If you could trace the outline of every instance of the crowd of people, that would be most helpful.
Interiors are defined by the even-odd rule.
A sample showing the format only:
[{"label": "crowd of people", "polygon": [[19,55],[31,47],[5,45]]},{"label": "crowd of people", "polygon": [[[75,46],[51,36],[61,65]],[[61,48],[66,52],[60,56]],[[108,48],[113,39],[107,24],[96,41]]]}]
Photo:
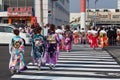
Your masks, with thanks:
[{"label": "crowd of people", "polygon": [[[60,50],[60,45],[62,50],[63,48],[63,44],[65,45],[64,47],[64,51],[65,49],[68,53],[72,48],[72,32],[69,25],[67,25],[65,29],[67,29],[63,32],[60,26],[57,27],[59,27],[56,31],[56,26],[53,24],[49,25],[49,26],[47,30],[45,28],[47,25],[46,25],[42,31],[42,27],[41,29],[40,25],[34,26],[32,25],[31,29],[28,31],[27,32],[31,37],[31,42],[32,46],[31,51],[31,56],[33,65],[35,65],[36,62],[39,70],[40,70],[42,64],[43,65],[49,64],[50,69],[53,69],[54,68],[56,63],[57,63],[57,60],[59,56]],[[9,51],[11,55],[11,56],[9,64],[9,68],[12,74],[16,72],[18,72],[18,73],[23,70],[26,70],[27,69],[24,59],[24,42],[21,36],[19,36],[19,34],[21,31],[21,30],[17,28],[13,31],[15,35],[12,39],[10,44],[9,45]],[[63,40],[64,42],[64,43],[62,42]],[[46,31],[48,32],[45,32]]]},{"label": "crowd of people", "polygon": [[[80,44],[90,44],[90,47],[94,49],[98,47],[104,48],[105,46],[112,45],[116,45],[116,41],[120,41],[120,29],[110,28],[102,28],[104,27],[97,28],[93,27],[89,29],[85,32],[86,31],[80,31],[75,28],[74,30],[71,30],[70,26],[68,25],[65,26],[64,29],[60,26],[57,26],[57,27],[53,24],[46,24],[43,29],[38,23],[36,26],[32,25],[31,27],[25,27],[24,29],[31,37],[31,42],[32,46],[31,51],[31,56],[33,65],[35,65],[36,62],[37,64],[38,70],[42,69],[41,68],[41,66],[46,66],[44,65],[48,64],[50,69],[53,69],[55,66],[57,62],[60,52],[60,51],[64,51],[63,50],[69,53],[72,49],[72,45],[75,44],[75,45]],[[24,60],[24,43],[23,39],[19,36],[19,34],[21,30],[20,29],[16,29],[13,31],[15,35],[12,39],[10,44],[9,45],[9,51],[11,55],[10,61],[9,64],[9,68],[12,74],[16,72],[18,72],[18,73],[23,70],[26,70],[27,68],[27,67]]]},{"label": "crowd of people", "polygon": [[92,28],[87,31],[87,35],[86,35],[88,43],[90,44],[90,47],[96,49],[94,48],[101,47],[102,49],[106,46],[113,46],[118,44],[116,43],[120,41],[120,28],[118,27],[102,27],[96,28],[94,27]]}]

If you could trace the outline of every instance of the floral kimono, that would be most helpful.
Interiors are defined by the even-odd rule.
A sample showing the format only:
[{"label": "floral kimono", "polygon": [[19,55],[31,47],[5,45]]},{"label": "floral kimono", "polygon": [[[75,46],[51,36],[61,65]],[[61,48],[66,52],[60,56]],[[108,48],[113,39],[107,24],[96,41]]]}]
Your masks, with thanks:
[{"label": "floral kimono", "polygon": [[38,68],[39,70],[41,66],[41,64],[45,64],[45,46],[46,42],[44,37],[40,34],[35,34],[32,39],[32,50],[31,54],[33,61],[33,65],[36,61]]},{"label": "floral kimono", "polygon": [[73,35],[72,31],[68,30],[70,31],[65,31],[64,34],[64,51],[65,49],[68,53],[72,48],[72,45]]},{"label": "floral kimono", "polygon": [[106,46],[108,46],[108,42],[107,33],[103,30],[100,31],[100,37],[99,35],[100,39],[100,47],[103,48]]},{"label": "floral kimono", "polygon": [[46,57],[46,61],[49,65],[50,69],[52,69],[55,65],[57,62],[57,61],[59,54],[59,49],[60,39],[58,34],[56,33],[50,33],[49,35],[48,33],[47,40],[47,50]]},{"label": "floral kimono", "polygon": [[18,72],[23,70],[27,69],[27,68],[24,61],[24,43],[23,39],[19,36],[14,36],[11,41],[9,45],[9,52],[11,56],[10,59],[9,65],[9,69],[13,72],[14,71],[18,71]]}]

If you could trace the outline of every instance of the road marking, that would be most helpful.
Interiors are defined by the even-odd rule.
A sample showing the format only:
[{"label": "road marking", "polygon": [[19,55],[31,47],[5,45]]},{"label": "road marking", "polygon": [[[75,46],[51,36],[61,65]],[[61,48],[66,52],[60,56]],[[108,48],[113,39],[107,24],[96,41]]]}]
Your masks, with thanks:
[{"label": "road marking", "polygon": [[98,64],[119,64],[116,62],[107,62],[103,61],[105,62],[101,61],[72,61],[68,60],[62,61],[64,60],[58,60],[58,63],[67,63],[65,62],[69,63],[73,62],[71,63],[81,63],[79,64],[84,63]]},{"label": "road marking", "polygon": [[[57,62],[56,66],[76,66],[77,67],[78,66],[85,67],[89,66],[87,67],[116,67],[120,68],[120,65],[116,64],[117,65],[108,64],[110,65],[106,64],[73,64],[75,63],[68,64],[64,64],[62,63],[58,64]],[[28,66],[32,66],[33,64],[32,63],[28,63]],[[35,65],[36,66],[37,66],[36,62]],[[46,65],[48,65],[47,63]]]},{"label": "road marking", "polygon": [[[78,46],[75,45],[75,48],[78,48],[74,50],[69,53],[65,52],[60,52],[60,56],[57,63],[55,68],[52,70],[49,69],[49,64],[46,64],[46,66],[42,66],[41,69],[42,70],[38,70],[37,64],[33,65],[32,64],[31,62],[27,64],[28,69],[24,71],[21,72],[21,74],[16,74],[10,77],[13,79],[18,80],[16,79],[25,80],[25,79],[32,80],[111,80],[120,80],[120,65],[117,64],[117,63],[108,52],[100,50],[101,49],[95,50],[94,50],[90,48],[85,48],[89,46],[82,45],[78,47]],[[78,51],[79,49],[80,48],[81,51]],[[112,79],[115,78],[117,79]]]},{"label": "road marking", "polygon": [[107,54],[108,55],[96,54],[85,54],[87,53],[80,54],[82,53],[74,54],[76,53],[73,54],[69,53],[71,54],[67,53],[68,54],[62,54],[64,53],[60,54],[60,56],[67,56],[69,54],[70,56],[103,56],[108,57],[106,56],[110,57],[111,57],[111,56]]},{"label": "road marking", "polygon": [[94,59],[90,58],[59,58],[59,60],[79,60],[84,61],[82,60],[89,61],[116,61],[113,59],[101,59],[95,58],[97,59],[92,58]]},{"label": "road marking", "polygon": [[78,54],[100,54],[104,55],[108,55],[110,54],[105,51],[98,52],[90,51],[72,51],[70,52],[59,52],[62,54],[68,54],[72,53],[76,54],[80,53]]},{"label": "road marking", "polygon": [[42,76],[38,75],[40,76],[35,75],[37,76],[33,75],[13,75],[12,78],[16,78],[17,79],[18,78],[23,79],[27,79],[31,80],[31,79],[35,80],[39,79],[37,80],[120,80],[120,79],[114,79],[108,78],[110,79],[102,78],[98,78],[84,77],[67,77],[55,76],[56,77],[52,76]]},{"label": "road marking", "polygon": [[114,59],[111,57],[102,57],[90,56],[61,56],[58,58],[87,58],[85,59],[89,58],[100,59]]},{"label": "road marking", "polygon": [[[70,71],[68,70],[72,71],[76,70],[81,71],[79,70],[86,71],[120,71],[120,69],[110,68],[104,68],[106,69],[102,68],[90,68],[78,67],[80,68],[76,67],[66,67],[68,68],[62,67],[57,67],[53,70],[62,70],[58,72],[61,72],[63,70]],[[38,69],[37,66],[26,66],[30,69],[36,69],[37,70]],[[49,67],[43,67],[40,69],[45,69],[49,70]],[[32,71],[34,70],[30,70],[28,71]],[[25,72],[28,70],[24,71]]]}]

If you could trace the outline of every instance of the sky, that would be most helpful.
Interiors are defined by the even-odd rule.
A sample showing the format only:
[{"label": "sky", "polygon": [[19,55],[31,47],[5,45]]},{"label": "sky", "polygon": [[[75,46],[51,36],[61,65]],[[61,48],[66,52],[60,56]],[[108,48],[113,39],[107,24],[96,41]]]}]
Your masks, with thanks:
[{"label": "sky", "polygon": [[[100,8],[104,9],[102,8],[107,9],[116,9],[117,7],[117,0],[98,0],[96,7],[96,9],[102,9]],[[74,12],[77,13],[75,12],[80,12],[80,0],[70,0],[70,12]],[[96,0],[89,0],[90,2],[89,3],[89,7],[90,9],[94,9],[95,7],[95,2],[94,1]],[[86,5],[87,5],[87,4],[86,3]]]}]

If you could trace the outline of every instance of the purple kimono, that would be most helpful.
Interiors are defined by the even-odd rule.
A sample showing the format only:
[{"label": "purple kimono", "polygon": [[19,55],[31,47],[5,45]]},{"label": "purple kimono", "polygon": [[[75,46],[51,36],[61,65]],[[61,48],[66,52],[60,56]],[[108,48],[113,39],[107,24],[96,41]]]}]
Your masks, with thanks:
[{"label": "purple kimono", "polygon": [[[48,63],[50,65],[50,67],[53,66],[57,63],[57,60],[59,55],[59,42],[60,42],[60,39],[57,33],[52,33],[47,36],[47,51],[46,51],[46,63]],[[54,38],[54,40],[53,40],[48,37],[51,35],[52,38]],[[49,38],[49,39],[48,39]],[[50,39],[50,40],[49,39]],[[50,40],[51,40],[51,41]]]}]

